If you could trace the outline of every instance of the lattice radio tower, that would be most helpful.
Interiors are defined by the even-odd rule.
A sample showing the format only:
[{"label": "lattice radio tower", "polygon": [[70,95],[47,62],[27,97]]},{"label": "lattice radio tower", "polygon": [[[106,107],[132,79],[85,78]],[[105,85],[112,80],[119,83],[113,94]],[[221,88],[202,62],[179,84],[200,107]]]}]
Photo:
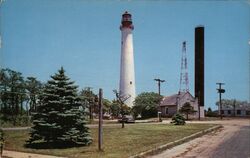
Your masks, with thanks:
[{"label": "lattice radio tower", "polygon": [[180,82],[179,92],[189,92],[189,87],[188,72],[187,62],[186,47],[186,42],[185,40],[182,44],[182,51],[181,66]]}]

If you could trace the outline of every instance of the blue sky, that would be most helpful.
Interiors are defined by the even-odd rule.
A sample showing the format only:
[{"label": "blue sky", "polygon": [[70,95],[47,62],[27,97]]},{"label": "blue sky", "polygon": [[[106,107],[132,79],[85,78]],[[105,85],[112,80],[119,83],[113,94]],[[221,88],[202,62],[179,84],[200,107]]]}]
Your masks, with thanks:
[{"label": "blue sky", "polygon": [[105,97],[109,99],[116,98],[111,90],[119,88],[119,77],[121,33],[119,29],[122,14],[127,10],[132,14],[135,28],[133,32],[134,40],[134,46],[136,81],[136,94],[146,91],[157,91],[157,86],[153,79],[157,77],[165,79],[166,83],[162,84],[162,95],[169,95],[177,93],[179,86],[182,41],[187,40],[187,50],[190,92],[194,95],[194,28],[198,25],[205,25],[205,106],[215,108],[215,103],[218,98],[216,82],[225,82],[226,92],[222,98],[249,100],[249,79],[250,47],[249,43],[250,37],[250,1],[166,1],[162,0],[152,1],[115,1],[52,0],[5,0],[1,6],[1,20],[0,29],[2,37],[1,60],[1,67],[7,67],[22,72],[25,77],[34,76],[45,83],[62,65],[66,70],[67,75],[81,88],[92,87],[96,93],[99,88],[103,88]]}]

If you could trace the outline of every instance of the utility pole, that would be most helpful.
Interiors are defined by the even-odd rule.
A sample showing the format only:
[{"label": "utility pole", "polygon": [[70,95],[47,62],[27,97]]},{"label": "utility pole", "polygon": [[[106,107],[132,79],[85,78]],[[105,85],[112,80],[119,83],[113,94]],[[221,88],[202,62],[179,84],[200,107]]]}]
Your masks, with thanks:
[{"label": "utility pole", "polygon": [[[161,83],[165,82],[165,80],[162,80],[158,78],[157,79],[153,79],[158,83],[158,91],[159,97],[161,94]],[[159,122],[162,122],[161,116],[160,105],[160,101],[159,103],[158,114],[158,118]]]},{"label": "utility pole", "polygon": [[158,84],[158,94],[161,95],[161,83],[165,82],[165,80],[162,80],[158,78],[159,79],[154,79]]},{"label": "utility pole", "polygon": [[220,110],[219,109],[220,112],[220,117],[222,120],[222,109],[221,98],[221,94],[224,93],[225,93],[225,89],[222,89],[221,86],[226,84],[224,83],[215,83],[220,86],[219,87],[217,90],[219,94],[219,102],[220,106],[219,104],[220,108],[219,106]]},{"label": "utility pole", "polygon": [[103,108],[102,110],[103,104],[102,100],[103,96],[103,91],[100,87],[99,92],[99,96],[98,100],[99,108],[99,126],[98,130],[99,128],[98,133],[98,150],[101,151],[102,151],[103,137],[103,126],[102,128],[103,120]]},{"label": "utility pole", "polygon": [[200,121],[200,92],[199,90],[198,97],[198,118]]}]

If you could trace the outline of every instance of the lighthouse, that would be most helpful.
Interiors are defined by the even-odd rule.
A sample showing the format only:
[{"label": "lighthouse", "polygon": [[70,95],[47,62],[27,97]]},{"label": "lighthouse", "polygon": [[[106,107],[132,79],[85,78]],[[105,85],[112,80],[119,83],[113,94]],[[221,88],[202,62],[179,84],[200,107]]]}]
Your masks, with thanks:
[{"label": "lighthouse", "polygon": [[134,28],[132,21],[132,16],[126,11],[122,16],[121,24],[120,28],[121,32],[121,55],[120,74],[120,80],[119,91],[120,95],[125,101],[124,103],[130,107],[131,107],[133,106],[133,102],[135,98],[135,80],[134,63],[133,44],[133,37],[132,32]]}]

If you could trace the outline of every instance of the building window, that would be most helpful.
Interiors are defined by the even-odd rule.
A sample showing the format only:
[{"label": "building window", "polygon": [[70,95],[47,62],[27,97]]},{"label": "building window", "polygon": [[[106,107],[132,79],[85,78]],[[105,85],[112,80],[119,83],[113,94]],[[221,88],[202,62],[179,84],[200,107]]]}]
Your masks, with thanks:
[{"label": "building window", "polygon": [[241,115],[241,110],[237,110],[237,115]]},{"label": "building window", "polygon": [[231,114],[231,110],[228,110],[228,114],[230,115]]},{"label": "building window", "polygon": [[224,114],[224,110],[221,110],[221,114],[223,115]]},{"label": "building window", "polygon": [[248,109],[246,112],[246,115],[250,115],[250,111]]},{"label": "building window", "polygon": [[168,114],[168,108],[166,106],[165,110],[165,114]]}]

